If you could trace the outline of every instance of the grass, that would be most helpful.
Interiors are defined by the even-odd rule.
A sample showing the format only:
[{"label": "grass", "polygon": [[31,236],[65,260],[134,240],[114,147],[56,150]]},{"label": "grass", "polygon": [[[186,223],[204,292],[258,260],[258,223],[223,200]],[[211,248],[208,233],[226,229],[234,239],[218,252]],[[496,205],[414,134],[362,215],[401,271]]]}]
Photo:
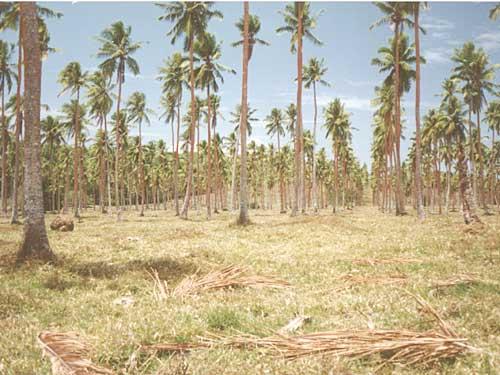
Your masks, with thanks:
[{"label": "grass", "polygon": [[[83,221],[77,225],[74,232],[49,232],[50,242],[59,259],[56,265],[26,265],[15,269],[12,260],[22,235],[22,227],[9,225],[3,218],[0,225],[0,374],[50,374],[50,367],[36,344],[36,335],[43,330],[78,331],[93,347],[93,361],[125,374],[300,374],[341,373],[370,374],[377,367],[377,360],[349,361],[328,357],[309,357],[289,362],[257,351],[220,348],[173,356],[140,354],[139,345],[166,342],[189,343],[199,335],[246,333],[263,336],[278,330],[297,314],[311,316],[311,320],[300,332],[353,328],[381,328],[423,330],[431,328],[433,323],[419,314],[417,304],[402,288],[425,298],[463,336],[482,351],[428,368],[389,366],[380,371],[387,374],[495,374],[500,364],[500,215],[482,217],[487,224],[479,233],[466,233],[458,212],[448,216],[429,215],[425,223],[419,224],[415,216],[396,217],[379,213],[375,208],[361,207],[333,215],[325,210],[318,216],[307,215],[294,218],[269,211],[250,211],[252,224],[241,229],[233,225],[234,216],[225,212],[206,222],[202,213],[185,222],[164,211],[149,212],[141,219],[135,211],[126,213],[123,223],[90,210],[83,213]],[[281,289],[242,288],[216,291],[180,299],[155,300],[149,270],[154,267],[171,288],[197,270],[204,273],[229,264],[247,265],[256,274],[271,275],[290,282],[293,287]],[[459,274],[475,274],[478,282],[435,289],[433,283],[451,278]],[[351,283],[358,278],[381,277],[400,274],[407,276],[405,284]],[[421,261],[409,263],[355,264],[350,259],[412,258]],[[133,304],[124,306],[113,302],[123,297],[132,298]],[[357,278],[343,278],[347,273]]]}]

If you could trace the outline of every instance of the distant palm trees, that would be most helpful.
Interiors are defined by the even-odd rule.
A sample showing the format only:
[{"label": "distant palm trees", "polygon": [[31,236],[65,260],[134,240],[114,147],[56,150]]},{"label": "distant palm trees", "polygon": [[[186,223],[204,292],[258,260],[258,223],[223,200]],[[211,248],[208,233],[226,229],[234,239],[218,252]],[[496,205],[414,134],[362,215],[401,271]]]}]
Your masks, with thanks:
[{"label": "distant palm trees", "polygon": [[[208,2],[196,2],[183,2],[161,3],[156,5],[164,10],[165,14],[159,17],[159,20],[172,22],[173,26],[167,34],[172,37],[171,41],[173,45],[179,37],[184,36],[184,47],[189,53],[189,67],[191,98],[191,114],[195,114],[195,80],[194,57],[194,41],[203,37],[207,28],[208,22],[213,18],[223,18],[222,13],[212,9],[214,3]],[[195,116],[191,116],[191,121],[189,130],[190,134],[190,155],[188,161],[188,172],[186,176],[186,190],[185,197],[180,217],[186,220],[188,212],[192,190],[195,128]]]},{"label": "distant palm trees", "polygon": [[62,86],[62,90],[59,95],[63,94],[64,92],[69,91],[76,97],[76,104],[75,106],[76,110],[73,127],[74,127],[74,148],[73,152],[74,168],[74,178],[73,205],[74,215],[76,218],[80,218],[79,209],[80,204],[79,191],[79,181],[80,175],[79,170],[80,156],[79,151],[80,147],[79,143],[80,129],[80,116],[79,112],[80,106],[80,90],[85,86],[87,77],[88,76],[87,72],[82,72],[79,62],[70,62],[61,72],[59,76],[59,81]]},{"label": "distant palm trees", "polygon": [[[120,109],[122,93],[122,86],[125,81],[125,73],[128,69],[132,74],[136,75],[140,73],[139,63],[131,56],[141,48],[142,43],[138,42],[133,42],[131,38],[132,28],[125,25],[120,21],[114,23],[103,31],[97,39],[101,44],[97,56],[105,60],[99,66],[106,76],[111,77],[116,74],[117,89],[116,114],[116,130],[121,129],[120,124],[121,118]],[[120,161],[122,148],[120,131],[116,131],[115,180],[115,199],[117,210],[117,219],[120,220],[121,216],[121,195],[120,193],[123,189],[123,177],[120,171]]]},{"label": "distant palm trees", "polygon": [[[281,150],[280,137],[283,137],[285,134],[283,115],[281,110],[277,108],[272,108],[270,115],[266,117],[266,126],[267,134],[272,137],[276,135],[277,139],[277,143],[278,163],[282,157]],[[280,212],[282,213],[286,212],[284,202],[284,185],[282,169],[278,168],[279,179],[280,197]]]},{"label": "distant palm trees", "polygon": [[328,82],[323,79],[328,69],[324,65],[324,60],[319,60],[316,58],[311,58],[308,63],[304,68],[303,74],[305,82],[305,88],[309,89],[312,85],[313,90],[314,108],[314,117],[312,139],[312,150],[311,154],[312,158],[312,181],[313,209],[315,213],[318,211],[317,190],[316,165],[315,154],[316,137],[317,119],[317,100],[316,85],[319,84],[325,86],[331,86]]},{"label": "distant palm trees", "polygon": [[280,33],[286,32],[291,34],[291,53],[297,53],[297,122],[295,130],[295,188],[294,203],[292,209],[292,216],[296,215],[299,209],[305,211],[305,178],[303,145],[304,147],[302,116],[302,110],[303,60],[303,36],[315,44],[320,45],[323,43],[311,32],[316,27],[318,15],[311,14],[309,2],[295,2],[286,6],[283,14],[285,25],[277,28],[276,31]]}]

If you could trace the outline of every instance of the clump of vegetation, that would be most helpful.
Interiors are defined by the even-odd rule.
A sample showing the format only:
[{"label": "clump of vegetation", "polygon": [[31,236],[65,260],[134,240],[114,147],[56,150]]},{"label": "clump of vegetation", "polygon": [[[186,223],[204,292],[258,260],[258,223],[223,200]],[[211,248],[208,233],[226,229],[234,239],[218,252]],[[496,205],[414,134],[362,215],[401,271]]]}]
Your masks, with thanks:
[{"label": "clump of vegetation", "polygon": [[241,316],[236,312],[232,309],[228,307],[218,307],[208,312],[206,318],[207,324],[210,329],[214,330],[223,331],[231,329],[237,329],[241,328]]}]

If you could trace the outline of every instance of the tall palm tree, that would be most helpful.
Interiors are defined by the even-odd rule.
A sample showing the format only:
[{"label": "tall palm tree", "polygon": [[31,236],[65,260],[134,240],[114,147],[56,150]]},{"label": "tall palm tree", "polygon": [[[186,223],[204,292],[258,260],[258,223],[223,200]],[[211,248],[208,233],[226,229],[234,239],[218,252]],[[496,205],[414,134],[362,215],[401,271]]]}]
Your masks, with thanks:
[{"label": "tall palm tree", "polygon": [[377,2],[373,4],[385,15],[371,26],[370,29],[384,24],[388,24],[392,26],[394,31],[393,46],[394,44],[394,71],[392,81],[397,95],[394,95],[395,127],[396,132],[395,136],[396,146],[396,214],[401,215],[405,214],[404,200],[402,188],[402,180],[400,154],[401,122],[400,97],[401,96],[400,85],[400,36],[404,26],[412,27],[413,23],[408,17],[407,7],[405,3],[401,2]]},{"label": "tall palm tree", "polygon": [[[267,134],[271,136],[276,135],[277,139],[277,147],[278,159],[282,158],[281,157],[281,151],[280,136],[285,136],[285,131],[283,123],[283,115],[281,110],[277,108],[272,108],[270,115],[266,117],[266,126]],[[283,180],[283,176],[282,171],[280,168],[278,171],[279,176],[280,196],[280,213],[286,212],[284,207],[283,194],[283,187],[284,189]]]},{"label": "tall palm tree", "polygon": [[297,52],[297,123],[295,133],[295,197],[292,212],[292,216],[296,215],[299,209],[305,210],[305,178],[304,171],[302,167],[304,163],[303,146],[302,105],[302,91],[303,69],[302,65],[303,55],[303,38],[304,36],[313,43],[320,46],[323,43],[313,35],[312,30],[316,27],[318,15],[313,15],[310,10],[310,3],[306,2],[295,2],[286,6],[283,14],[285,25],[275,29],[279,33],[287,32],[291,34],[291,53]]},{"label": "tall palm tree", "polygon": [[[105,59],[99,66],[108,77],[112,77],[116,73],[117,91],[118,89],[116,107],[117,130],[121,127],[119,123],[121,120],[120,109],[122,93],[122,86],[125,81],[125,73],[128,69],[132,74],[136,75],[140,73],[140,69],[138,63],[131,55],[141,48],[142,42],[133,42],[131,38],[132,28],[125,25],[120,21],[114,23],[104,30],[97,39],[101,44],[96,57]],[[120,167],[120,162],[122,147],[119,130],[115,133],[116,138],[115,173],[115,200],[117,208],[117,219],[121,220],[121,206],[120,193],[123,189],[123,178]]]},{"label": "tall palm tree", "polygon": [[102,149],[104,150],[104,157],[100,159],[100,194],[99,199],[101,212],[105,214],[105,190],[107,190],[107,198],[110,211],[112,203],[110,183],[111,185],[109,155],[109,147],[107,125],[107,117],[113,105],[113,100],[111,92],[114,87],[109,81],[102,71],[97,71],[90,76],[87,83],[87,96],[89,112],[91,116],[97,120],[102,135],[99,139],[105,142]]},{"label": "tall palm tree", "polygon": [[[18,224],[18,209],[17,205],[20,156],[20,138],[22,122],[21,101],[22,68],[23,64],[22,52],[23,48],[22,43],[22,24],[20,21],[20,2],[5,2],[0,5],[0,32],[9,29],[14,30],[18,32],[18,55],[17,70],[16,109],[15,132],[15,155],[12,197],[12,209],[11,224]],[[48,8],[37,5],[36,10],[37,15],[41,54],[42,58],[44,57],[44,51],[47,51],[48,35],[47,29],[43,18],[58,18],[63,17],[61,13],[55,12]]]},{"label": "tall palm tree", "polygon": [[249,53],[249,3],[244,1],[243,6],[244,15],[243,16],[243,42],[242,65],[242,86],[241,109],[240,128],[241,152],[240,175],[240,207],[239,216],[237,222],[240,225],[245,225],[249,224],[248,205],[247,182],[247,139],[246,141],[247,129],[246,127],[248,118],[248,101],[247,97],[248,89],[248,75]]},{"label": "tall palm tree", "polygon": [[324,110],[324,126],[326,130],[326,138],[331,137],[333,147],[334,159],[334,189],[333,212],[336,212],[336,208],[338,204],[339,190],[339,169],[338,167],[342,144],[346,143],[350,137],[349,125],[350,127],[349,116],[345,111],[344,106],[338,97],[332,103],[331,101]]},{"label": "tall palm tree", "polygon": [[206,88],[207,118],[207,140],[208,144],[207,151],[207,160],[206,195],[207,217],[211,218],[211,195],[212,187],[211,178],[212,173],[211,150],[212,145],[211,132],[212,124],[211,126],[212,116],[211,89],[216,93],[219,88],[218,81],[224,83],[222,72],[230,72],[235,74],[235,71],[219,63],[218,61],[221,55],[221,44],[217,42],[214,35],[206,32],[202,37],[197,40],[194,45],[195,60],[198,64],[195,73],[197,84],[202,88]]},{"label": "tall palm tree", "polygon": [[59,73],[59,82],[62,86],[62,91],[58,94],[60,95],[69,90],[76,98],[76,107],[77,111],[75,115],[75,121],[73,125],[74,129],[74,149],[73,153],[74,169],[73,209],[75,218],[80,218],[79,209],[80,203],[79,190],[79,173],[78,168],[80,160],[79,147],[80,123],[80,116],[78,112],[80,99],[80,90],[85,86],[88,76],[88,72],[82,72],[80,64],[77,62],[71,62]]},{"label": "tall palm tree", "polygon": [[[248,30],[249,36],[249,59],[250,61],[253,54],[254,45],[258,44],[266,46],[271,45],[266,41],[257,37],[261,27],[261,23],[259,17],[256,15],[249,15],[249,26]],[[244,22],[243,18],[239,18],[241,19],[234,25],[238,28],[242,37],[244,36]],[[243,39],[238,41],[231,44],[234,48],[235,47],[243,45]]]},{"label": "tall palm tree", "polygon": [[51,261],[54,257],[50,247],[45,226],[41,166],[40,137],[40,117],[41,71],[41,60],[40,45],[38,35],[38,25],[36,3],[32,2],[20,3],[20,13],[23,32],[23,49],[26,68],[24,72],[25,90],[24,116],[25,120],[25,181],[24,185],[25,193],[25,217],[23,239],[17,255],[18,261],[22,261],[31,258],[36,258],[46,261]]},{"label": "tall palm tree", "polygon": [[[180,212],[179,208],[178,189],[179,150],[181,115],[181,109],[183,88],[188,87],[188,66],[186,63],[188,59],[180,53],[176,52],[166,61],[164,67],[160,68],[160,74],[159,78],[163,83],[163,92],[170,100],[166,101],[170,103],[174,98],[177,111],[176,115],[177,119],[177,125],[175,133],[172,121],[172,149],[174,153],[173,184],[174,184],[174,201],[176,216],[179,216]],[[173,121],[173,117],[166,117],[169,118]]]},{"label": "tall palm tree", "polygon": [[420,30],[419,13],[421,7],[427,7],[426,3],[415,2],[411,4],[410,14],[411,12],[413,14],[415,47],[415,66],[416,64],[415,73],[415,130],[416,128],[415,135],[416,139],[415,144],[415,177],[414,175],[415,182],[416,198],[417,214],[421,222],[425,219],[425,213],[423,205],[421,170],[421,149],[420,142],[421,144],[420,123],[420,84],[421,76],[420,65],[421,61],[420,50]]},{"label": "tall palm tree", "polygon": [[[167,34],[172,37],[170,43],[175,44],[176,40],[184,35],[184,49],[189,51],[189,68],[190,80],[191,102],[191,112],[193,115],[196,111],[195,106],[195,80],[194,57],[194,45],[195,39],[201,38],[204,34],[210,19],[215,18],[223,18],[222,13],[212,9],[214,3],[208,2],[191,2],[181,2],[163,3],[155,4],[164,10],[165,14],[159,17],[159,20],[172,22],[174,24]],[[188,161],[188,172],[186,176],[186,193],[180,217],[186,220],[192,191],[193,163],[194,160],[195,116],[191,116],[190,133],[190,155]]]},{"label": "tall palm tree", "polygon": [[7,156],[8,132],[5,111],[5,93],[9,94],[12,88],[13,81],[16,80],[15,65],[11,62],[13,55],[14,45],[1,40],[0,41],[0,88],[1,102],[2,110],[1,108],[2,153],[2,159],[1,190],[2,212],[6,217],[7,213],[7,198],[8,193],[7,170]]},{"label": "tall palm tree", "polygon": [[328,82],[323,79],[328,69],[324,65],[324,60],[319,60],[316,58],[311,58],[308,63],[304,68],[303,77],[305,81],[304,87],[308,89],[312,86],[313,90],[314,108],[314,116],[312,140],[312,181],[313,209],[315,213],[318,211],[317,192],[316,163],[315,152],[316,137],[317,119],[317,100],[316,85],[319,84],[325,86],[331,86]]},{"label": "tall palm tree", "polygon": [[145,193],[144,172],[144,165],[142,151],[142,123],[144,122],[150,124],[149,114],[150,116],[153,112],[146,107],[146,98],[144,93],[138,92],[134,92],[130,97],[127,104],[127,111],[129,115],[129,121],[137,123],[139,129],[138,146],[139,181],[141,197],[141,203],[140,216],[144,216]]}]

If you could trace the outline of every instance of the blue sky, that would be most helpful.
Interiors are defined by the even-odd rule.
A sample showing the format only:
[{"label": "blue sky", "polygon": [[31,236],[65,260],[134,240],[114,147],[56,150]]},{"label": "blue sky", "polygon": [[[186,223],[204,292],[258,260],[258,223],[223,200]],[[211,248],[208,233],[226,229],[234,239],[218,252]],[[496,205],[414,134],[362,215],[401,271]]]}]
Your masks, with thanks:
[{"label": "blue sky", "polygon": [[[52,46],[59,50],[48,57],[43,66],[42,102],[50,106],[51,112],[56,113],[62,104],[70,99],[68,95],[57,97],[60,87],[57,81],[57,74],[71,61],[79,61],[85,70],[95,69],[100,62],[95,56],[99,45],[95,38],[105,27],[120,19],[132,27],[133,40],[147,42],[135,56],[142,72],[138,77],[127,76],[124,88],[125,98],[135,91],[143,91],[146,95],[149,107],[159,113],[160,84],[156,79],[159,67],[170,54],[181,49],[181,43],[173,46],[165,35],[171,25],[157,20],[162,10],[149,2],[118,3],[41,3],[64,14],[63,19],[48,21]],[[358,158],[363,162],[370,163],[371,121],[373,109],[370,105],[374,87],[384,78],[370,62],[379,47],[387,43],[392,31],[386,26],[370,31],[369,26],[382,15],[371,3],[322,2],[312,4],[313,12],[323,11],[314,34],[325,43],[320,48],[306,41],[304,47],[304,62],[311,57],[324,58],[328,68],[326,80],[333,84],[331,88],[320,87],[318,91],[319,123],[322,124],[321,108],[336,97],[341,98],[352,115],[352,125],[358,130],[353,133],[353,145]],[[429,63],[422,67],[422,114],[439,102],[440,84],[449,75],[452,66],[449,59],[454,49],[470,39],[486,49],[493,63],[500,63],[500,22],[489,21],[487,14],[493,3],[430,3],[430,9],[423,13],[421,22],[428,35],[421,37],[422,53]],[[249,103],[256,111],[260,121],[254,124],[253,140],[266,144],[271,141],[265,132],[264,119],[273,107],[284,108],[295,99],[296,56],[290,53],[289,35],[277,35],[274,30],[282,24],[282,15],[278,13],[286,4],[277,2],[250,3],[250,12],[259,16],[262,23],[260,37],[271,43],[269,47],[257,45],[250,64],[249,79]],[[241,49],[229,45],[240,38],[234,24],[242,15],[242,2],[216,3],[216,8],[224,12],[224,20],[211,20],[208,30],[223,42],[221,63],[236,69],[237,75],[225,75],[225,83],[221,85],[222,107],[225,119],[219,122],[219,130],[224,136],[232,130],[229,113],[241,99]],[[145,141],[163,138],[170,144],[170,133],[166,124],[153,116],[151,126],[144,130]],[[405,153],[414,124],[414,98],[413,91],[404,98],[407,118],[403,153]],[[313,110],[311,90],[304,90],[304,127],[312,128]],[[324,131],[319,128],[318,145],[330,149],[330,142],[326,141]],[[8,31],[4,36],[13,41],[16,37]],[[89,135],[93,134],[96,128],[89,126]],[[138,130],[132,129],[132,135]]]}]

